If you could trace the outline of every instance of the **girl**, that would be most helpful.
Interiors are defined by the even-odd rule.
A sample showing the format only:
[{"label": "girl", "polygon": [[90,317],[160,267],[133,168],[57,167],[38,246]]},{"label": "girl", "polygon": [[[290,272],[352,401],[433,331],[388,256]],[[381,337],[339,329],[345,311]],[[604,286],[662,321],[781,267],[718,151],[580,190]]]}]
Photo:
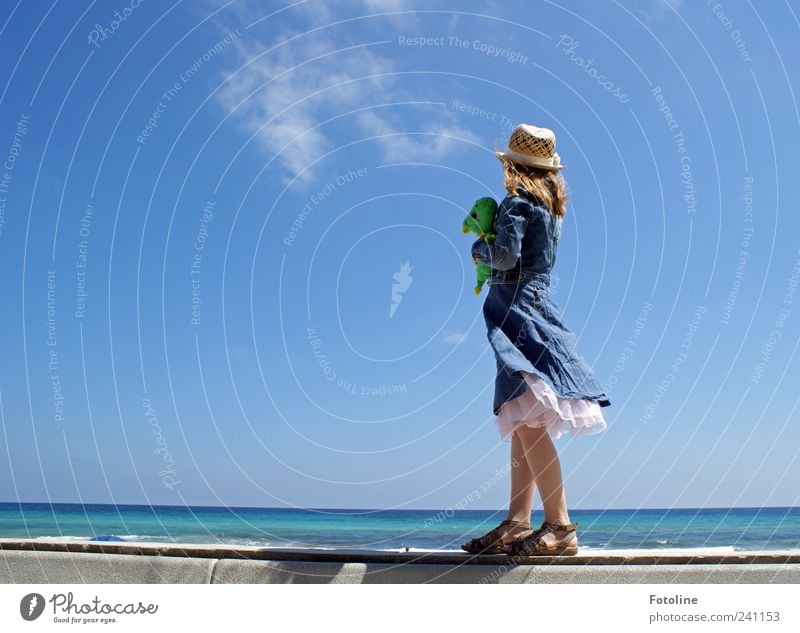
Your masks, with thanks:
[{"label": "girl", "polygon": [[[553,441],[568,432],[574,436],[603,432],[607,426],[600,408],[611,404],[592,369],[578,351],[575,334],[565,326],[560,308],[549,298],[548,290],[567,202],[559,155],[555,150],[555,135],[551,130],[523,124],[513,130],[506,152],[495,152],[503,165],[507,194],[498,208],[494,228],[496,239],[492,245],[479,238],[472,246],[472,258],[490,266],[489,290],[483,308],[489,341],[498,363],[493,408],[501,437],[511,440],[511,495],[507,519],[488,533],[461,546],[469,553],[525,555],[577,553],[577,523],[570,523],[559,460]],[[539,490],[546,519],[536,531],[531,528],[530,519],[535,488]]]}]

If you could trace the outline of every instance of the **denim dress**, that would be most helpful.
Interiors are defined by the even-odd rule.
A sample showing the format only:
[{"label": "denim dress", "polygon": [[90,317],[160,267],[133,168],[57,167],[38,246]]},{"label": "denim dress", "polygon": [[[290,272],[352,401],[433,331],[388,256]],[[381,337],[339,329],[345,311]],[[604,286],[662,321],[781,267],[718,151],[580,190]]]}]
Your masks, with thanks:
[{"label": "denim dress", "polygon": [[[488,339],[496,358],[497,371],[492,412],[497,416],[503,404],[524,394],[532,378],[544,380],[541,387],[558,397],[560,404],[568,405],[597,403],[601,408],[611,404],[594,372],[578,350],[576,336],[564,323],[562,312],[549,295],[550,273],[554,265],[563,221],[526,190],[520,187],[514,196],[506,196],[500,204],[494,223],[495,241],[491,245],[479,238],[471,247],[475,259],[490,266],[489,288],[483,307]],[[604,428],[602,417],[596,414],[601,419],[592,432]]]}]

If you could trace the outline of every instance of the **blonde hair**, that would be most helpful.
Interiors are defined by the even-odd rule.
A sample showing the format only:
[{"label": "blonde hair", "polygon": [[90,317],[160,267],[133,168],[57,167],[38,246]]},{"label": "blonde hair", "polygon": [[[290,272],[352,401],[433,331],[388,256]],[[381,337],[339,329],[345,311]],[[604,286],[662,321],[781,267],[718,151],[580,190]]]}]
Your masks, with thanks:
[{"label": "blonde hair", "polygon": [[569,200],[565,181],[560,171],[534,167],[505,159],[501,159],[504,171],[504,185],[509,195],[517,195],[516,187],[522,187],[538,199],[552,212],[562,218],[566,212],[566,206]]}]

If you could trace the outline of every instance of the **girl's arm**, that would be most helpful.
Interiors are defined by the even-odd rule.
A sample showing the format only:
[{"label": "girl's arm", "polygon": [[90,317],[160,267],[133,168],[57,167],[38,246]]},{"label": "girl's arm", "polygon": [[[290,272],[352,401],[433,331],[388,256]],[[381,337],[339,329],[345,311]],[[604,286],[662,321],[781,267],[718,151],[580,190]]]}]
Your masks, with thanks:
[{"label": "girl's arm", "polygon": [[475,241],[472,247],[473,260],[484,263],[497,270],[508,270],[514,267],[520,255],[522,239],[525,233],[530,216],[531,205],[527,200],[517,197],[507,197],[500,204],[495,224],[497,230],[495,243],[489,244],[482,238]]}]

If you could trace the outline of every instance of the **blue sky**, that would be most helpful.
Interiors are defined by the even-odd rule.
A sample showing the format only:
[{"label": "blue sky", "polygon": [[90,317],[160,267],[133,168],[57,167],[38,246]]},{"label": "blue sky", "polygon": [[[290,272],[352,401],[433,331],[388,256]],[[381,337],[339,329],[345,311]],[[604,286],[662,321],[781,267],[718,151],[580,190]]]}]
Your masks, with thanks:
[{"label": "blue sky", "polygon": [[[504,194],[494,149],[502,147],[513,124],[526,122],[554,129],[571,196],[554,273],[552,295],[609,395],[606,434],[558,442],[571,508],[608,508],[796,505],[800,432],[797,391],[800,257],[798,198],[791,179],[800,154],[800,119],[797,102],[798,8],[794,2],[447,2],[360,0],[346,3],[134,2],[4,3],[0,11],[0,157],[5,162],[0,179],[0,409],[4,449],[0,454],[1,500],[369,508],[449,508],[472,496],[471,508],[502,508],[507,499],[507,445],[498,438],[491,411],[495,362],[487,342],[479,297],[472,293],[471,239],[459,229],[475,197]],[[391,309],[396,274],[405,288]]]}]

